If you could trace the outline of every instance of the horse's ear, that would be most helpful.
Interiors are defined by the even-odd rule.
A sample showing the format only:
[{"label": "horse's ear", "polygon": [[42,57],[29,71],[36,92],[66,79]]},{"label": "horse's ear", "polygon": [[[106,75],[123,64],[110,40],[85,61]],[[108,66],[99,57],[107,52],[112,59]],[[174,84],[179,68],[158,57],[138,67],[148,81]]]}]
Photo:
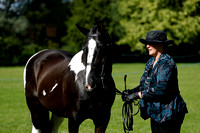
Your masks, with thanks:
[{"label": "horse's ear", "polygon": [[103,32],[105,30],[103,25],[101,21],[98,21],[98,26]]},{"label": "horse's ear", "polygon": [[81,33],[87,36],[87,34],[88,34],[90,30],[80,26],[77,24],[76,25],[76,26]]}]

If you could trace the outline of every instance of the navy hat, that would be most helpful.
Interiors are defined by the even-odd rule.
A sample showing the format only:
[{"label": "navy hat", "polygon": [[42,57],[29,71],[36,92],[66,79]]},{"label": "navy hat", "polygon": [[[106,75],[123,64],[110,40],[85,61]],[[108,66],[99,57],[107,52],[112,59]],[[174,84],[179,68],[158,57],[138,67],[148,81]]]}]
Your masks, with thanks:
[{"label": "navy hat", "polygon": [[172,40],[167,40],[167,36],[165,32],[164,31],[156,30],[152,30],[154,31],[149,31],[146,35],[146,39],[139,39],[140,42],[146,45],[148,43],[152,44],[159,43],[167,45],[172,44],[175,42]]}]

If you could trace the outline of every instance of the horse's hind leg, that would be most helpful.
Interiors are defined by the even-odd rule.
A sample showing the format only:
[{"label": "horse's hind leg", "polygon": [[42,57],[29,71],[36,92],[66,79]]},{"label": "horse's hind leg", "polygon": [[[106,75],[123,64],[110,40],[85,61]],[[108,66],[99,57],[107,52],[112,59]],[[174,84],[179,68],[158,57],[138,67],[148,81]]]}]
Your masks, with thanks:
[{"label": "horse's hind leg", "polygon": [[58,133],[58,130],[64,119],[63,117],[59,117],[52,113],[51,123],[52,129],[52,133]]},{"label": "horse's hind leg", "polygon": [[33,125],[32,133],[49,133],[51,132],[51,128],[49,120],[49,111],[44,108],[39,101],[38,98],[27,98],[27,103],[30,110],[32,123]]}]

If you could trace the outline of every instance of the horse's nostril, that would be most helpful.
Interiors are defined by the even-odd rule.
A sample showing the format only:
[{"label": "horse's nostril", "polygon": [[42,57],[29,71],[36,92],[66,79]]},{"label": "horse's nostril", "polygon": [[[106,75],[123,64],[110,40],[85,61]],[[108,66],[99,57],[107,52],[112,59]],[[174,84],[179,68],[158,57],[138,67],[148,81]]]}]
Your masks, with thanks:
[{"label": "horse's nostril", "polygon": [[85,87],[89,90],[93,89],[92,88],[89,84],[86,84]]}]

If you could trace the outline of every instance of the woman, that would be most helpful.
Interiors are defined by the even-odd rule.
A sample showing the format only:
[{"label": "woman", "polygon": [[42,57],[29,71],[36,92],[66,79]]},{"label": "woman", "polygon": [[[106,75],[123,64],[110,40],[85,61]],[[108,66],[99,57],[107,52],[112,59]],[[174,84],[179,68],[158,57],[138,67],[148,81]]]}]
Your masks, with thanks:
[{"label": "woman", "polygon": [[168,40],[165,32],[156,30],[158,31],[152,31],[148,32],[145,39],[140,39],[141,43],[145,44],[149,52],[149,55],[153,56],[146,64],[145,68],[144,73],[141,78],[139,86],[131,90],[124,91],[122,96],[122,100],[125,101],[130,102],[137,99],[140,99],[140,107],[141,117],[144,119],[151,118],[151,127],[152,133],[180,133],[180,129],[185,115],[188,111],[187,110],[186,104],[181,97],[178,85],[177,73],[177,69],[176,65],[174,61],[168,54],[164,53],[164,49],[168,44],[172,44],[173,42],[172,40]]}]

